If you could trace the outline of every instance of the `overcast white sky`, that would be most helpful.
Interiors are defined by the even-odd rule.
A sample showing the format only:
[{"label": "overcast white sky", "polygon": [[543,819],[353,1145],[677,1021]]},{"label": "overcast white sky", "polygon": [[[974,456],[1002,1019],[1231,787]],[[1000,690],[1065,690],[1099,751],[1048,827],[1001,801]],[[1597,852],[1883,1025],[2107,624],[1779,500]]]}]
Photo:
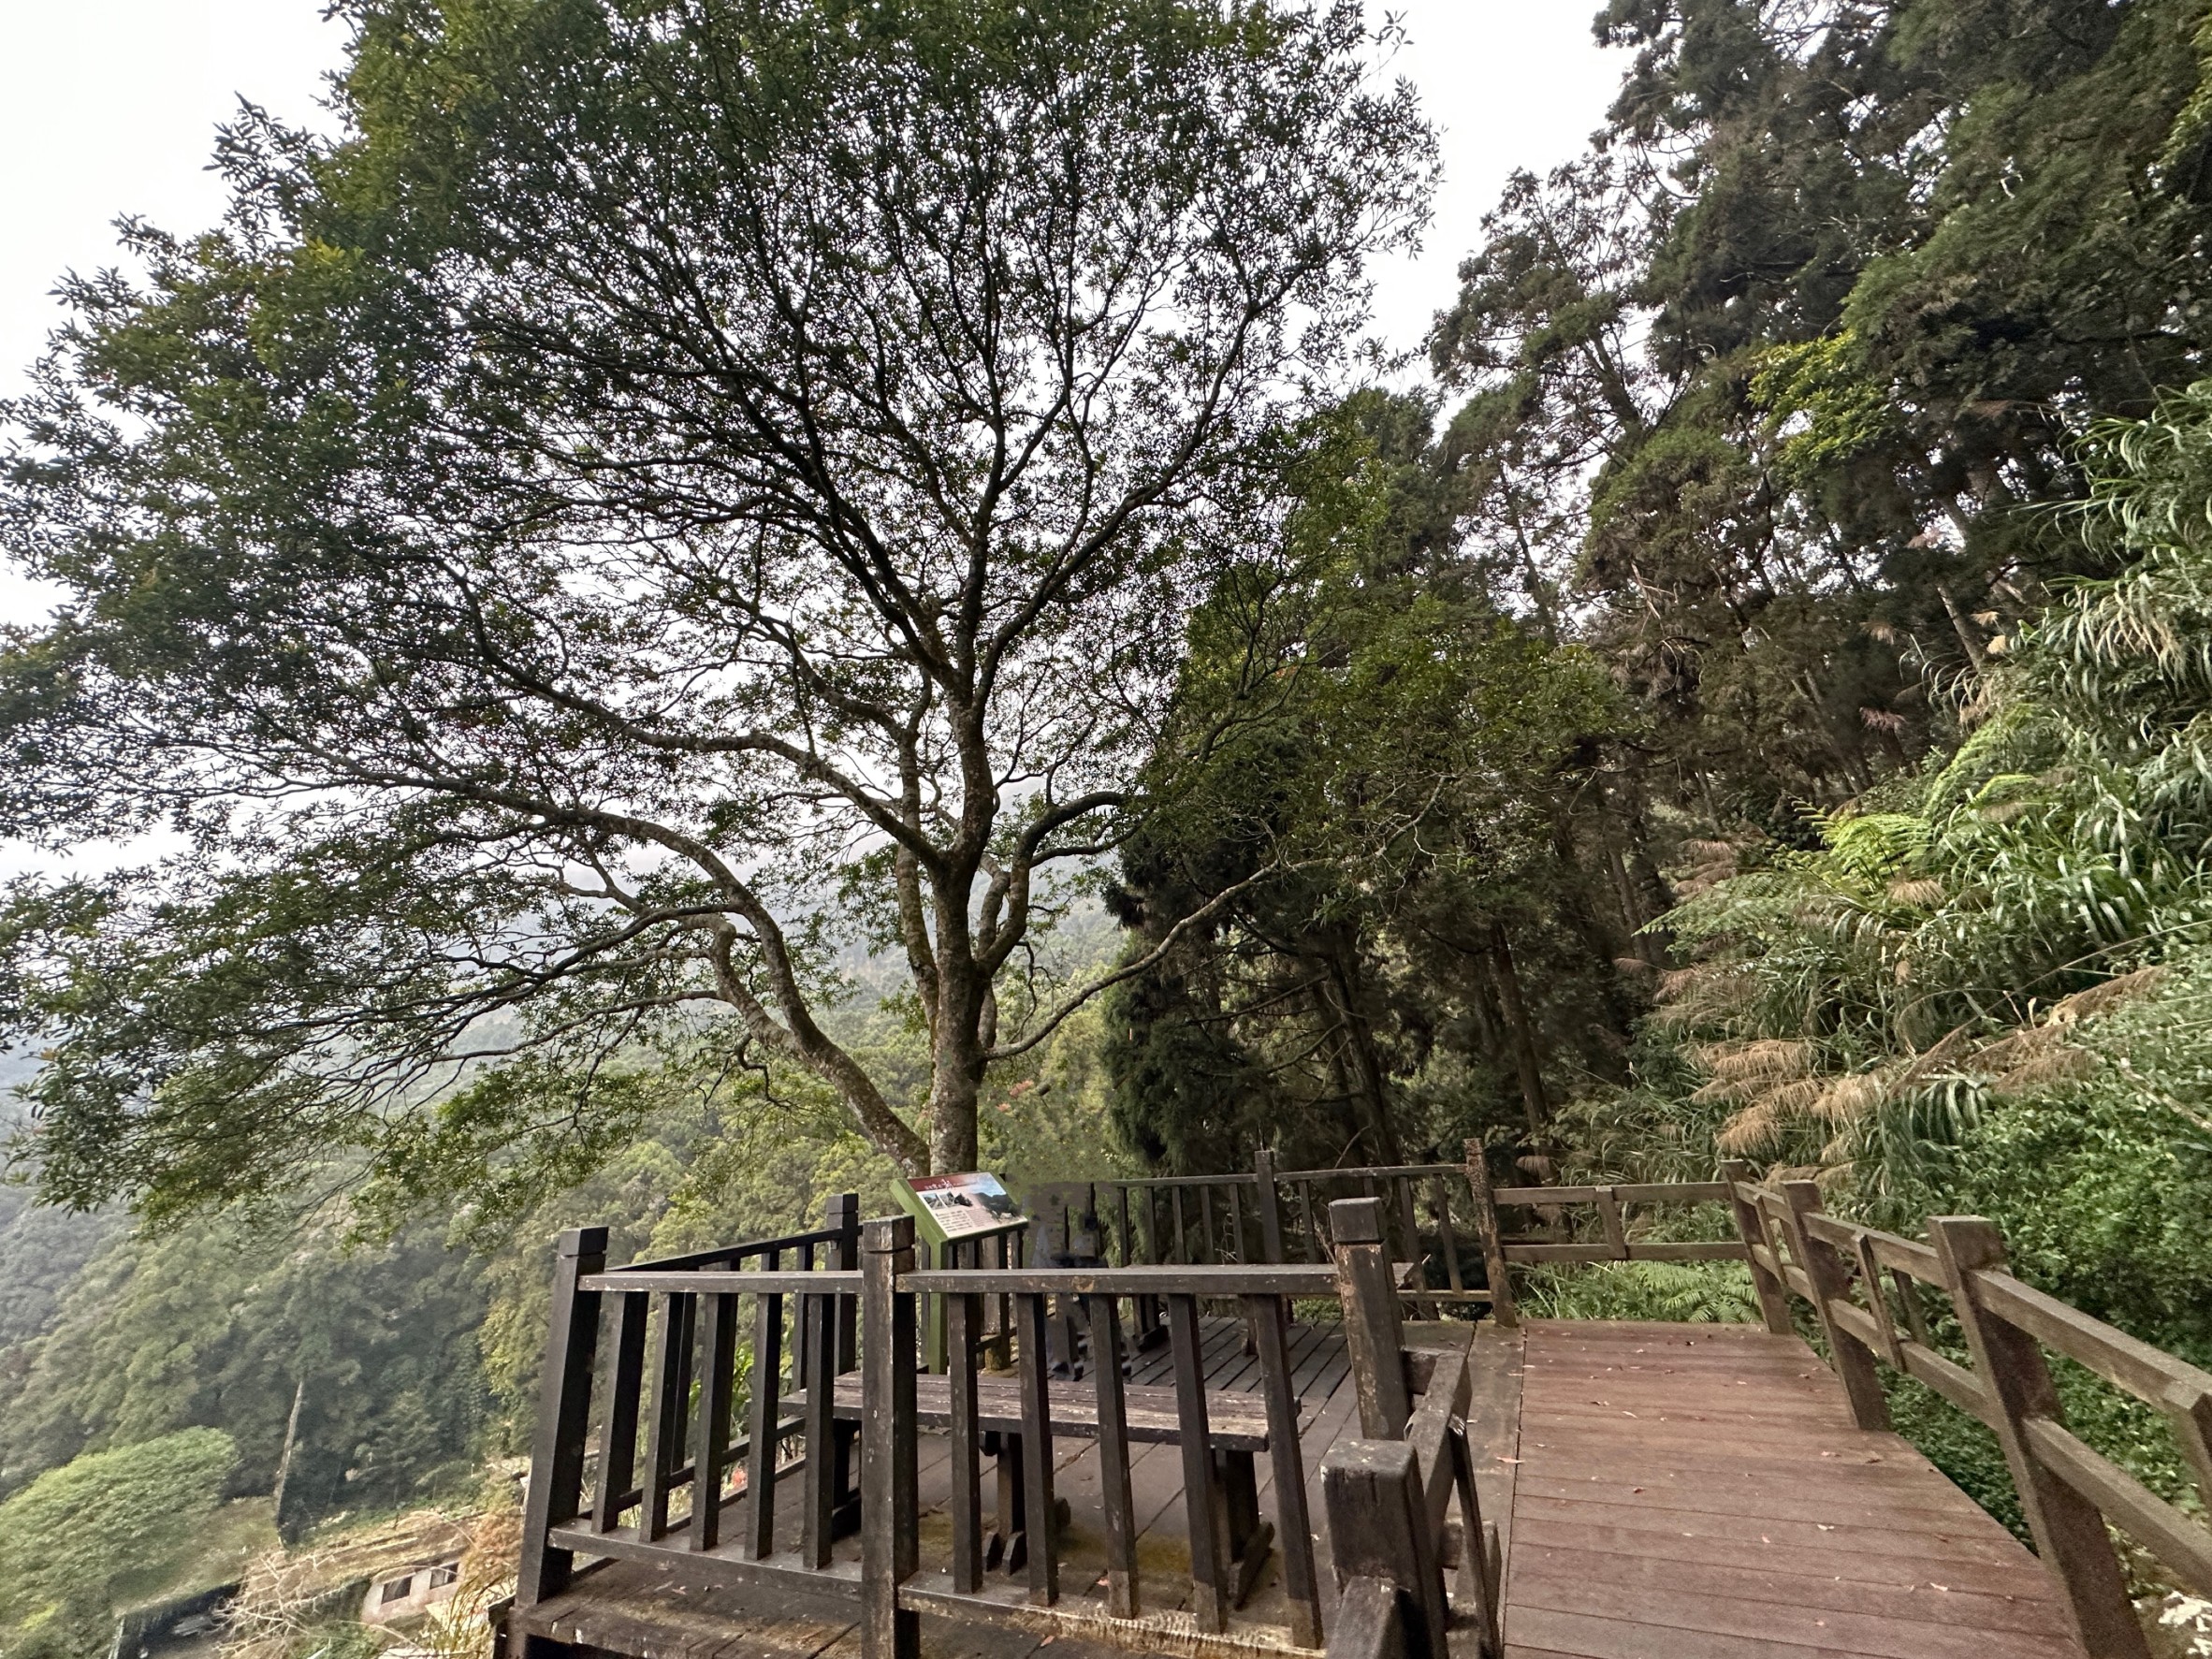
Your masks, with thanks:
[{"label": "overcast white sky", "polygon": [[[59,314],[51,289],[64,269],[97,268],[113,257],[113,219],[134,212],[175,232],[203,228],[220,213],[219,185],[206,169],[213,130],[244,96],[292,121],[316,121],[324,74],[339,61],[342,30],[321,20],[322,0],[0,0],[0,388],[13,389]],[[1371,17],[1386,7],[1402,18],[1411,39],[1395,65],[1414,80],[1444,137],[1446,177],[1424,254],[1382,271],[1376,298],[1379,331],[1396,347],[1413,346],[1453,293],[1455,266],[1476,239],[1479,219],[1514,167],[1548,167],[1572,155],[1601,119],[1622,63],[1594,47],[1588,23],[1597,0],[1369,0]],[[39,595],[0,569],[0,619],[29,619],[44,608]]]}]

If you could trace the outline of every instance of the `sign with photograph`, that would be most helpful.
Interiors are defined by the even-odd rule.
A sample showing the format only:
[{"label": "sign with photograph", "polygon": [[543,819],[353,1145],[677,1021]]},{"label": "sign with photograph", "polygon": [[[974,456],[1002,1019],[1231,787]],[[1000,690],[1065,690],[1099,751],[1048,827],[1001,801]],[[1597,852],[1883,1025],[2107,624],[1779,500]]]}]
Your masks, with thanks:
[{"label": "sign with photograph", "polygon": [[989,1172],[974,1171],[917,1178],[904,1184],[912,1200],[910,1207],[924,1227],[933,1228],[939,1236],[934,1242],[942,1243],[994,1232],[1020,1223],[1025,1217],[998,1177]]}]

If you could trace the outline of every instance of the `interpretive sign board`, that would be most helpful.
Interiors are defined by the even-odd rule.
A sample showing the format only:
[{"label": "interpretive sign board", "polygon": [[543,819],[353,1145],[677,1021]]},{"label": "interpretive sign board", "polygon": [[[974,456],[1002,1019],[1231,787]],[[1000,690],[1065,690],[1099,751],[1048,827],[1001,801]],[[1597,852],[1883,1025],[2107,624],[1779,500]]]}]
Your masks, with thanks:
[{"label": "interpretive sign board", "polygon": [[[924,1266],[950,1266],[950,1244],[1009,1234],[1026,1224],[1026,1218],[997,1175],[982,1171],[899,1180],[896,1190],[902,1205],[915,1218]],[[931,1296],[927,1301],[924,1335],[925,1361],[930,1372],[940,1373],[946,1369],[946,1336],[943,1298]]]},{"label": "interpretive sign board", "polygon": [[973,1171],[917,1178],[902,1184],[912,1201],[909,1207],[935,1244],[994,1233],[1021,1223],[1025,1218],[997,1176],[988,1172]]}]

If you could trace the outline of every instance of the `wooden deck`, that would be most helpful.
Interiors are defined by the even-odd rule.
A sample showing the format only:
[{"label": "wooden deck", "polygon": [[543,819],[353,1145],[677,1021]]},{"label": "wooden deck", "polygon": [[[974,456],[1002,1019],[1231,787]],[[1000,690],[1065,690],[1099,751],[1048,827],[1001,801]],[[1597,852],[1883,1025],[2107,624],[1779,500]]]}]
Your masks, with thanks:
[{"label": "wooden deck", "polygon": [[[1534,1322],[1516,1332],[1479,1326],[1471,1420],[1485,1516],[1501,1527],[1506,1555],[1505,1635],[1508,1659],[2079,1659],[2047,1576],[2031,1555],[1898,1437],[1857,1431],[1835,1377],[1801,1341],[1745,1327]],[[684,1586],[664,1564],[613,1561],[587,1573],[569,1592],[515,1617],[517,1631],[644,1659],[858,1659],[854,1603],[737,1584]],[[1060,1659],[1093,1645],[1065,1617],[1095,1607],[1107,1637],[1096,1443],[1068,1439],[1055,1445],[1056,1492],[1071,1505],[1058,1623],[1041,1624],[1026,1607],[1024,1584],[999,1571],[986,1580],[1005,1608],[999,1626],[925,1617],[923,1640],[931,1656],[1017,1659],[1056,1642]],[[1141,1517],[1142,1628],[1112,1631],[1121,1651],[1192,1652],[1179,1450],[1156,1444],[1132,1446],[1132,1482]],[[1358,1430],[1342,1328],[1311,1322],[1293,1329],[1311,1515],[1325,1527],[1318,1467],[1329,1444]],[[950,1543],[945,1441],[931,1435],[922,1442],[922,1570],[912,1587],[924,1594],[944,1580]],[[1269,1635],[1283,1616],[1278,1554],[1241,1614],[1239,1647],[1255,1654],[1296,1650]],[[1236,1320],[1208,1322],[1207,1385],[1231,1390],[1259,1386]],[[1129,1379],[1139,1385],[1168,1382],[1166,1349],[1139,1355]],[[1261,1511],[1273,1513],[1265,1460],[1261,1460]],[[857,1573],[857,1540],[837,1551]],[[1334,1586],[1324,1583],[1325,1615],[1333,1619]],[[1472,1627],[1452,1642],[1474,1653]]]},{"label": "wooden deck", "polygon": [[[1490,1431],[1503,1491],[1510,1489],[1505,1630],[1508,1659],[1824,1659],[1827,1655],[1924,1659],[2080,1659],[2050,1579],[2031,1554],[1899,1436],[1857,1430],[1835,1376],[1803,1342],[1749,1327],[1536,1322],[1526,1325],[1518,1429]],[[1485,1331],[1485,1352],[1510,1364],[1512,1333]]]}]

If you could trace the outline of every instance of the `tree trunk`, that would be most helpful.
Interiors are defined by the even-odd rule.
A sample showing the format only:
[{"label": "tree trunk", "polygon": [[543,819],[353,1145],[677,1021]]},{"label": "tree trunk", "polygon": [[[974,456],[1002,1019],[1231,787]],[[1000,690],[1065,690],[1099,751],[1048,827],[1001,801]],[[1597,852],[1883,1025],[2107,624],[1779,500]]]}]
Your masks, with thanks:
[{"label": "tree trunk", "polygon": [[303,1375],[297,1382],[272,1489],[271,1521],[281,1526],[285,1494],[292,1465],[304,1398],[305,1380]]},{"label": "tree trunk", "polygon": [[1330,975],[1338,1019],[1346,1036],[1346,1052],[1350,1057],[1356,1094],[1363,1106],[1375,1160],[1388,1166],[1404,1162],[1389,1102],[1386,1077],[1371,1026],[1360,1006],[1358,964],[1346,960],[1351,949],[1338,940],[1329,958]]},{"label": "tree trunk", "polygon": [[1540,1057],[1503,924],[1494,921],[1490,924],[1488,958],[1495,982],[1499,1001],[1510,1039],[1532,1142],[1540,1147],[1548,1145],[1550,1108],[1541,1070]]},{"label": "tree trunk", "polygon": [[940,982],[944,987],[932,1050],[932,1074],[926,1128],[929,1149],[929,1172],[947,1173],[975,1170],[979,1158],[978,1107],[987,1049],[981,1033],[985,988],[977,988],[978,971],[939,964]]}]

